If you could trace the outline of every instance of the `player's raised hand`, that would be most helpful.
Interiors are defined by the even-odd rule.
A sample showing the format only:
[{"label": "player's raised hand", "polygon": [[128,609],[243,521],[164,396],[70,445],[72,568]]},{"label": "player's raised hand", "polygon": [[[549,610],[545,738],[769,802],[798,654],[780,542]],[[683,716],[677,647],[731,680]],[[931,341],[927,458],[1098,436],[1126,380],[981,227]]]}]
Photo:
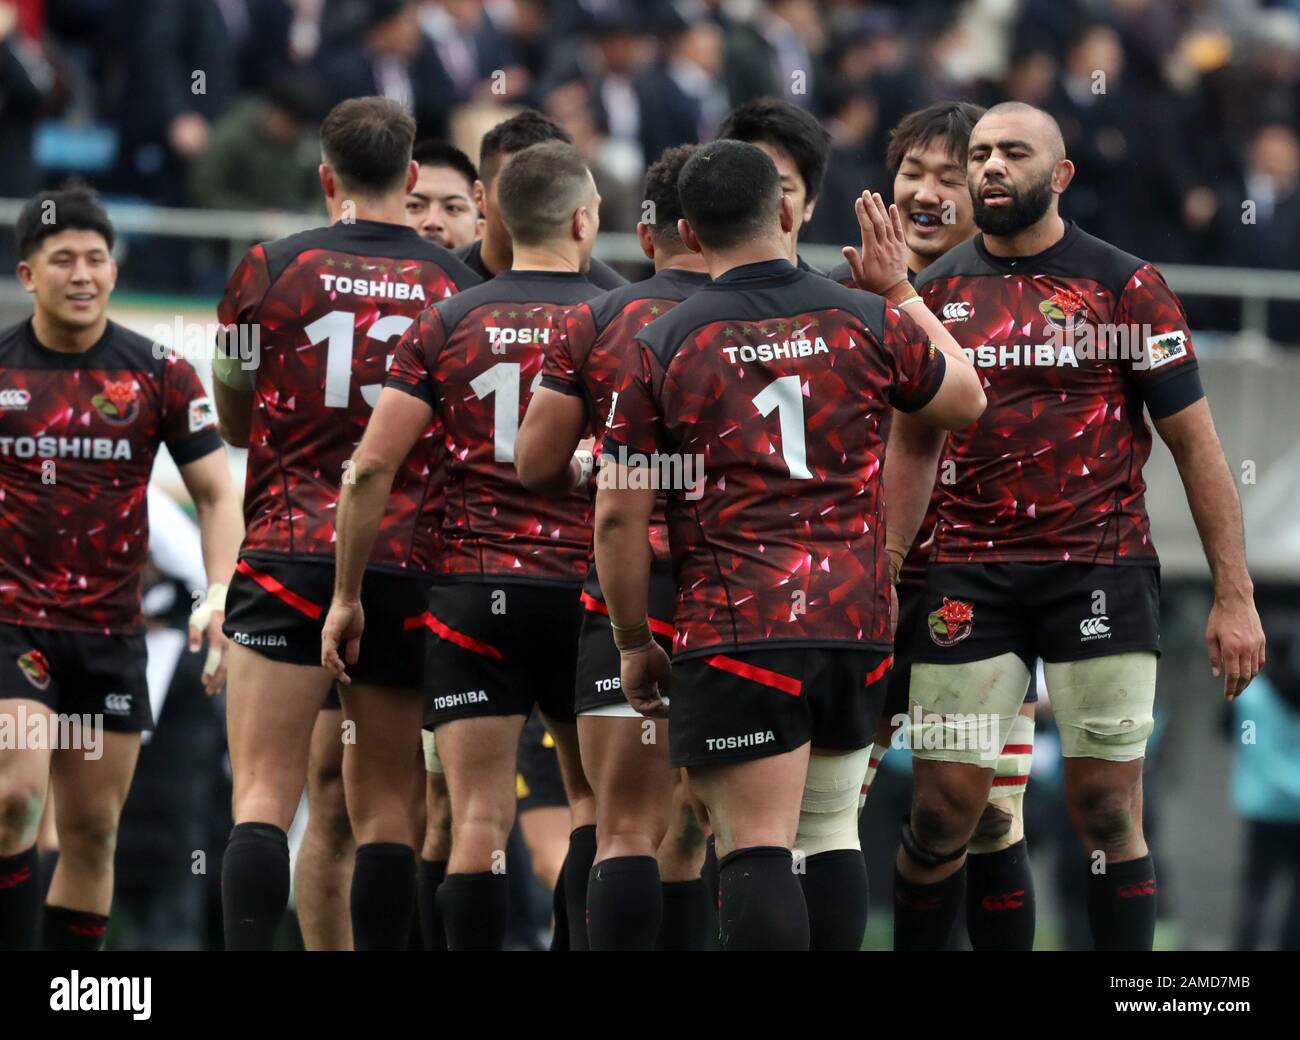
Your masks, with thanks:
[{"label": "player's raised hand", "polygon": [[859,288],[881,294],[908,279],[907,250],[901,215],[895,205],[886,206],[879,193],[863,192],[854,205],[862,240],[861,250],[846,246],[842,251],[852,273],[855,283]]},{"label": "player's raised hand", "polygon": [[668,718],[668,707],[663,698],[670,688],[671,668],[669,656],[657,642],[651,640],[645,647],[621,653],[621,683],[624,695],[630,705],[642,715],[651,718]]},{"label": "player's raised hand", "polygon": [[1210,613],[1206,631],[1206,638],[1212,670],[1215,677],[1223,675],[1225,700],[1234,700],[1259,672],[1265,663],[1265,637],[1252,597],[1247,595],[1227,600],[1216,600]]},{"label": "player's raised hand", "polygon": [[[333,674],[337,681],[345,685],[351,684],[344,665],[355,665],[358,661],[360,640],[364,629],[364,611],[359,601],[346,601],[335,598],[332,602],[322,630],[321,664]],[[338,652],[343,646],[343,656]]]}]

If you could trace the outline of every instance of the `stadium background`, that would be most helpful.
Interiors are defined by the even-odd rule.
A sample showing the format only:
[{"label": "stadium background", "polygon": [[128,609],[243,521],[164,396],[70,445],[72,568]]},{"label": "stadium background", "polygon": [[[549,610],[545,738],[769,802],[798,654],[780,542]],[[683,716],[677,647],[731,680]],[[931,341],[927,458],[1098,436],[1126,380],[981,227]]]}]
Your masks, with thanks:
[{"label": "stadium background", "polygon": [[[828,269],[855,235],[849,200],[865,186],[890,193],[884,158],[887,131],[903,113],[942,98],[1032,101],[1057,115],[1078,172],[1061,209],[1087,229],[1159,264],[1189,310],[1205,382],[1229,461],[1240,474],[1250,556],[1269,642],[1269,667],[1232,715],[1223,705],[1200,638],[1213,591],[1176,472],[1159,444],[1147,472],[1153,533],[1164,563],[1165,648],[1158,687],[1158,734],[1148,761],[1148,813],[1162,879],[1161,948],[1277,945],[1288,915],[1300,926],[1300,338],[1300,0],[902,0],[898,3],[534,0],[0,0],[0,224],[10,231],[23,197],[75,175],[103,191],[118,229],[121,273],[110,316],[145,333],[212,323],[224,280],[247,245],[321,221],[314,129],[328,107],[344,97],[385,92],[411,107],[423,137],[447,137],[475,158],[483,130],[528,103],[566,126],[591,164],[604,198],[598,256],[635,277],[646,267],[631,233],[640,213],[640,173],[666,145],[709,138],[731,105],[770,93],[810,108],[832,132],[833,154],[816,215],[801,239],[804,258]],[[227,827],[219,702],[205,702],[183,654],[158,735],[146,750],[120,839],[115,947],[206,945],[216,862]],[[1065,819],[1051,727],[1040,725],[1026,812],[1039,901],[1038,948],[1087,946],[1077,854]],[[888,946],[890,864],[907,792],[907,755],[890,754],[863,821],[874,892],[869,947]],[[1288,843],[1291,875],[1270,886],[1243,876],[1247,828],[1253,824]],[[187,575],[175,572],[172,596],[156,594],[157,629],[183,621]],[[0,280],[0,321],[21,321],[31,308],[12,276]],[[166,458],[154,478],[159,490],[184,495]],[[13,271],[13,247],[6,233],[0,270]],[[1244,742],[1242,723],[1259,721],[1254,744]]]}]

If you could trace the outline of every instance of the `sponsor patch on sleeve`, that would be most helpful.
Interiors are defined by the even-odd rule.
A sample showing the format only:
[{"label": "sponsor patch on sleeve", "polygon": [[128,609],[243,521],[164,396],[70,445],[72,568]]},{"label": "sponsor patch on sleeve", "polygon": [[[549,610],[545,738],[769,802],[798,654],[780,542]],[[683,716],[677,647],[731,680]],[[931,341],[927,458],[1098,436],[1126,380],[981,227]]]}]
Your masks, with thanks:
[{"label": "sponsor patch on sleeve", "polygon": [[215,415],[211,398],[205,396],[193,400],[189,403],[188,420],[188,426],[190,433],[195,433],[205,428],[215,424]]},{"label": "sponsor patch on sleeve", "polygon": [[1167,332],[1148,337],[1146,341],[1146,347],[1149,360],[1149,369],[1155,369],[1165,364],[1187,356],[1186,335],[1181,329]]}]

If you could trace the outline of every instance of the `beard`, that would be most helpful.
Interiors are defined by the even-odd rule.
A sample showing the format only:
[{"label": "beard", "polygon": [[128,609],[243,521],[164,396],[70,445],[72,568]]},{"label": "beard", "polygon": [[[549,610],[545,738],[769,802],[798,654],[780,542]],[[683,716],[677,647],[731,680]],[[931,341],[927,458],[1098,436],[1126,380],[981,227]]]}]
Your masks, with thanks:
[{"label": "beard", "polygon": [[975,224],[982,232],[998,236],[1013,235],[1036,223],[1048,212],[1053,198],[1050,169],[1041,180],[1026,187],[1018,192],[1009,186],[1004,186],[1011,200],[1008,205],[1000,207],[989,207],[975,191],[971,191]]}]

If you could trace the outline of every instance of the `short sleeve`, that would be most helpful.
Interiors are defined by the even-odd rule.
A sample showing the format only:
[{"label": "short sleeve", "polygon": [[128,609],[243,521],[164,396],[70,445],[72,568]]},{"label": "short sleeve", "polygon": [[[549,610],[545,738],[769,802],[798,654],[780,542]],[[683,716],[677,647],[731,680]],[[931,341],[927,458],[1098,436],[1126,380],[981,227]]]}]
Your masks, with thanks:
[{"label": "short sleeve", "polygon": [[590,310],[584,303],[565,310],[559,325],[559,334],[554,341],[547,345],[544,358],[541,386],[571,396],[581,396],[580,359],[588,355],[595,337],[594,321]]},{"label": "short sleeve", "polygon": [[892,406],[903,412],[915,412],[927,405],[939,390],[946,370],[946,360],[943,353],[918,324],[900,309],[888,305],[884,307],[883,342],[884,352],[892,368],[892,382],[886,394]]},{"label": "short sleeve", "polygon": [[222,448],[223,444],[217,430],[215,410],[212,401],[191,364],[179,356],[169,355],[164,362],[163,379],[163,410],[161,427],[162,438],[177,465],[184,465]]},{"label": "short sleeve", "polygon": [[1117,326],[1127,333],[1129,341],[1124,355],[1128,376],[1137,387],[1152,418],[1159,419],[1175,414],[1204,396],[1189,327],[1181,303],[1154,266],[1147,263],[1139,267],[1128,280],[1121,294],[1116,317]]},{"label": "short sleeve", "polygon": [[444,342],[444,330],[442,320],[436,308],[429,308],[423,311],[398,341],[385,385],[412,395],[435,407],[437,402],[436,385],[431,372],[431,360],[436,360]]},{"label": "short sleeve", "polygon": [[661,447],[663,427],[659,393],[662,386],[662,372],[649,347],[636,339],[625,357],[612,399],[602,446],[602,455],[616,461],[625,460],[629,454],[650,455]]}]

